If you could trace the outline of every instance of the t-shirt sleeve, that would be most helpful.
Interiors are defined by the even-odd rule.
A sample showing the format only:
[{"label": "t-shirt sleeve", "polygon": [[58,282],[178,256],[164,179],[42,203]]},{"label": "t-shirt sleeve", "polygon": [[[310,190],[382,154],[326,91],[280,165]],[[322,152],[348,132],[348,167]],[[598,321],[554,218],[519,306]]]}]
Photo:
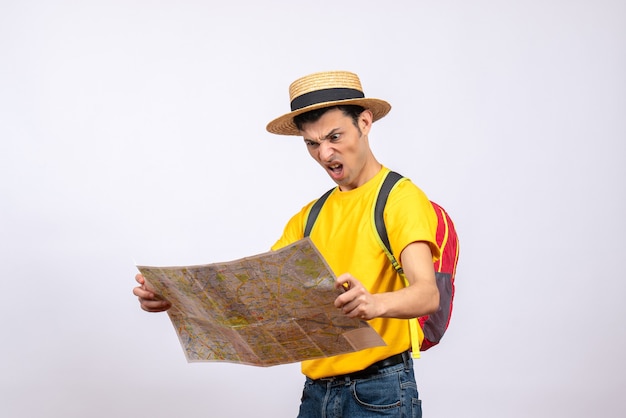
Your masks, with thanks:
[{"label": "t-shirt sleeve", "polygon": [[300,212],[297,213],[290,219],[285,227],[282,235],[270,249],[275,251],[304,238],[304,223],[307,215],[313,203],[312,201],[311,203],[302,208]]},{"label": "t-shirt sleeve", "polygon": [[394,256],[400,262],[400,254],[411,243],[420,241],[427,242],[430,246],[434,261],[440,257],[440,251],[436,241],[437,217],[432,205],[424,192],[410,181],[406,180],[398,184],[391,192],[390,197],[385,208],[385,222]]}]

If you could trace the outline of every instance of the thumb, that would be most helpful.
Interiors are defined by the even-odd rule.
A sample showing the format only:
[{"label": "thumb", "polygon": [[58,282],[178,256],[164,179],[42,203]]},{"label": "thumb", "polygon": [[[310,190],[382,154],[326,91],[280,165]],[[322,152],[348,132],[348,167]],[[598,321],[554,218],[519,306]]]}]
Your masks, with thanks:
[{"label": "thumb", "polygon": [[344,273],[336,279],[335,286],[338,289],[345,291],[347,291],[353,287],[355,278],[351,274],[347,273]]}]

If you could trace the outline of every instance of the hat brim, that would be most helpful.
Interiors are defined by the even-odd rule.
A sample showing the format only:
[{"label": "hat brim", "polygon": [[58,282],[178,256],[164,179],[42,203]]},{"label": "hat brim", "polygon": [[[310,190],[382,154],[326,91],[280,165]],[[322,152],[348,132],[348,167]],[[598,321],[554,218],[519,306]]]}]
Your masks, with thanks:
[{"label": "hat brim", "polygon": [[300,133],[293,120],[295,116],[314,110],[328,107],[332,107],[340,105],[358,105],[371,111],[373,115],[373,121],[377,121],[388,114],[391,108],[390,104],[384,100],[372,98],[360,98],[354,99],[340,100],[320,103],[304,107],[288,113],[269,122],[266,128],[268,132],[280,135],[289,135],[298,136]]}]

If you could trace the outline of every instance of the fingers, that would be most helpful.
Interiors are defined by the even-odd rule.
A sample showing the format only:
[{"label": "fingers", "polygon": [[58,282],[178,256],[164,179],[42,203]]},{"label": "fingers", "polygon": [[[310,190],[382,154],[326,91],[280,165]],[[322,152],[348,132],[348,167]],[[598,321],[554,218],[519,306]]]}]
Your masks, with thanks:
[{"label": "fingers", "polygon": [[150,291],[143,288],[139,286],[133,289],[133,294],[138,298],[140,305],[141,309],[148,312],[161,312],[167,310],[171,307],[171,303]]},{"label": "fingers", "polygon": [[145,279],[142,274],[136,274],[135,279],[140,286],[135,287],[133,290],[133,294],[138,297],[141,309],[148,312],[160,312],[165,311],[171,308],[171,303],[149,289]]},{"label": "fingers", "polygon": [[349,275],[345,274],[336,278],[335,284],[335,288],[343,292],[335,299],[334,304],[335,308],[343,308],[350,300],[351,296],[346,294],[350,289]]},{"label": "fingers", "polygon": [[343,313],[350,318],[357,318],[365,320],[373,319],[373,315],[370,313],[371,309],[368,303],[361,301],[363,300],[356,299],[340,307],[340,308]]},{"label": "fingers", "polygon": [[145,283],[145,279],[141,273],[137,273],[139,274],[136,274],[135,279],[140,285],[144,285]]},{"label": "fingers", "polygon": [[151,312],[162,312],[167,310],[171,307],[171,303],[165,300],[145,299],[139,298],[140,306],[144,311]]},{"label": "fingers", "polygon": [[335,284],[336,288],[343,290],[343,293],[338,296],[334,302],[335,307],[341,310],[346,316],[351,318],[372,319],[373,317],[370,311],[373,312],[371,295],[359,281],[351,275],[347,273],[337,277]]},{"label": "fingers", "polygon": [[140,299],[144,299],[148,300],[157,299],[155,294],[144,287],[143,286],[139,286],[134,288],[133,289],[133,294],[139,298]]}]

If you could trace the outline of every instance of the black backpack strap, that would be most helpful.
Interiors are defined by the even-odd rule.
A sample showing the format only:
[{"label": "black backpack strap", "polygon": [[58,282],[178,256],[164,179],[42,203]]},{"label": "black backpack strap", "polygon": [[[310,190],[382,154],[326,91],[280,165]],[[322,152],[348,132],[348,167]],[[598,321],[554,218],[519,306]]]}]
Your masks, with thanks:
[{"label": "black backpack strap", "polygon": [[379,237],[383,245],[384,249],[394,268],[400,273],[402,273],[402,269],[400,265],[393,255],[389,239],[384,220],[384,210],[390,193],[393,188],[403,177],[403,176],[394,171],[390,171],[383,182],[379,191],[376,202],[374,212],[374,224]]},{"label": "black backpack strap", "polygon": [[329,190],[316,201],[311,208],[309,214],[308,214],[304,231],[304,237],[310,236],[311,231],[319,214],[322,207],[327,199],[330,195],[336,188],[333,188]]},{"label": "black backpack strap", "polygon": [[[393,255],[384,220],[384,210],[390,193],[393,188],[399,181],[403,179],[403,176],[396,172],[390,171],[384,180],[378,193],[373,215],[375,228],[384,250],[391,262],[395,270],[402,274],[403,272],[402,268]],[[307,217],[304,233],[304,237],[308,237],[325,202],[335,188],[332,188],[319,198],[312,206]]]}]

